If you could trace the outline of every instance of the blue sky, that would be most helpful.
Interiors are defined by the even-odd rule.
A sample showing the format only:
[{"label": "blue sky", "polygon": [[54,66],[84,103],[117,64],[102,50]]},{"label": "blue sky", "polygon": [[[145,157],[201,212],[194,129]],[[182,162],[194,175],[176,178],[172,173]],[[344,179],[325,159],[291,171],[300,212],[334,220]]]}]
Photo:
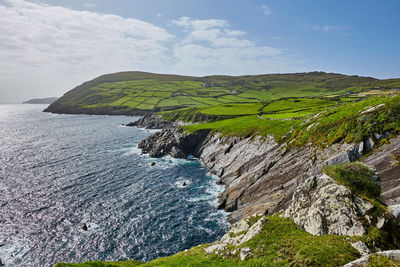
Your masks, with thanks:
[{"label": "blue sky", "polygon": [[344,1],[290,0],[269,1],[209,0],[145,0],[91,0],[86,1],[70,0],[0,0],[0,88],[0,101],[23,99],[28,97],[60,95],[75,86],[100,74],[128,70],[135,70],[192,75],[228,74],[233,75],[315,71],[313,70],[383,78],[400,77],[399,22],[400,1],[394,0],[377,1],[365,0]]}]

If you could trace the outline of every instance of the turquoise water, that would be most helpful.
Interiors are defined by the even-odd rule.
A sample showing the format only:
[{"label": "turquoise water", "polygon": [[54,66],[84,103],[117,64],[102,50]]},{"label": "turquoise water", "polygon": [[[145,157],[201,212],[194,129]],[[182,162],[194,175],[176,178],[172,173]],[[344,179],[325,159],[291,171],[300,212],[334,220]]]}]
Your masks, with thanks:
[{"label": "turquoise water", "polygon": [[[121,116],[57,115],[40,112],[46,107],[42,105],[0,105],[0,259],[8,266],[51,266],[58,262],[81,262],[87,260],[115,260],[134,259],[147,261],[156,257],[169,255],[201,243],[214,241],[222,236],[227,227],[226,214],[215,209],[217,194],[223,189],[215,184],[215,180],[199,162],[180,160],[169,158],[153,159],[141,154],[136,145],[152,132],[146,130],[120,126],[137,118]],[[88,226],[87,232],[82,229],[83,223]],[[151,167],[153,160],[157,165]]]}]

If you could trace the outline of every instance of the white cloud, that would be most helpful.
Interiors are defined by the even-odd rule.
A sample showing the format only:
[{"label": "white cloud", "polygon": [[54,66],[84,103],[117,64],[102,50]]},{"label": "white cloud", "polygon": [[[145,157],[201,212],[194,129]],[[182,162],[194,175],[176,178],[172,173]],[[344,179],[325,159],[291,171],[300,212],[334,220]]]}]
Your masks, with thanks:
[{"label": "white cloud", "polygon": [[261,8],[263,10],[264,14],[268,16],[272,14],[272,12],[270,8],[266,5],[262,5]]},{"label": "white cloud", "polygon": [[126,70],[137,70],[164,73],[172,73],[192,75],[229,74],[233,75],[293,71],[296,64],[290,60],[287,51],[283,49],[257,45],[254,41],[247,38],[245,32],[231,28],[227,20],[213,19],[193,19],[186,17],[173,21],[175,36],[164,28],[136,19],[87,11],[77,11],[62,7],[35,3],[24,0],[0,0],[0,85],[0,101],[15,96],[20,99],[45,96],[60,95],[78,84],[102,74]]},{"label": "white cloud", "polygon": [[[85,11],[74,11],[66,8],[34,3],[21,0],[6,0],[0,7],[0,67],[11,84],[11,77],[17,77],[15,82],[22,92],[28,95],[33,86],[44,86],[36,79],[46,79],[50,76],[59,78],[58,91],[47,94],[54,95],[71,88],[86,79],[108,72],[123,70],[136,70],[159,71],[159,62],[165,60],[168,48],[165,44],[175,38],[164,29],[143,21],[112,15],[108,15]],[[20,78],[23,73],[27,77],[23,79],[32,79],[28,86],[24,86]],[[2,87],[0,99],[7,97]]]},{"label": "white cloud", "polygon": [[186,74],[194,74],[198,73],[207,74],[232,74],[236,75],[253,73],[261,73],[289,71],[287,58],[283,54],[286,50],[264,46],[258,46],[252,41],[244,38],[245,32],[231,29],[228,22],[224,20],[194,20],[188,17],[185,17],[173,22],[186,30],[186,36],[174,46],[174,58],[178,60],[174,66],[177,71],[191,72]]}]

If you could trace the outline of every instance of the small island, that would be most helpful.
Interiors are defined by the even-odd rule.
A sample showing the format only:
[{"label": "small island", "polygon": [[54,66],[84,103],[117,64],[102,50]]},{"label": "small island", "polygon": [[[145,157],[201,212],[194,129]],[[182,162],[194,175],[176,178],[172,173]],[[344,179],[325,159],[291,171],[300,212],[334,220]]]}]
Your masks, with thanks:
[{"label": "small island", "polygon": [[49,97],[45,98],[38,98],[30,99],[26,101],[23,102],[23,104],[51,104],[60,98],[58,97]]}]

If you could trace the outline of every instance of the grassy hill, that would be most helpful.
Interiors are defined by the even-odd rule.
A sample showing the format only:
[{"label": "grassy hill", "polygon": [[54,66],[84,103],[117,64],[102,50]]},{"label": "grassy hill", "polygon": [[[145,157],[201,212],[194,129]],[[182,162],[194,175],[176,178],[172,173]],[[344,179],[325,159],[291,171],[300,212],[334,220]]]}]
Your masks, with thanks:
[{"label": "grassy hill", "polygon": [[85,83],[71,90],[51,105],[46,111],[57,113],[115,114],[121,114],[130,115],[179,109],[184,108],[204,107],[225,104],[250,103],[260,103],[288,97],[316,97],[342,95],[357,92],[378,86],[385,86],[389,88],[396,86],[400,87],[400,80],[379,80],[372,78],[319,72],[286,74],[273,74],[248,76],[214,76],[198,77],[158,74],[139,72],[121,72],[101,76]]}]

